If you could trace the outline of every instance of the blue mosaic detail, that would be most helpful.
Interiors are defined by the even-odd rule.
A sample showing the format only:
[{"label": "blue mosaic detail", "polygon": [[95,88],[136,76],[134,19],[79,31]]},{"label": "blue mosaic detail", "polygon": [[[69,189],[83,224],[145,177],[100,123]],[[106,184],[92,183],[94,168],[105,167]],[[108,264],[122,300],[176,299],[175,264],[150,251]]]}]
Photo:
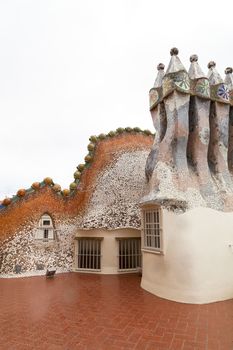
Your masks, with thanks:
[{"label": "blue mosaic detail", "polygon": [[218,89],[217,94],[220,98],[222,98],[226,100],[229,100],[229,91],[227,87],[223,84],[221,85],[220,85]]}]

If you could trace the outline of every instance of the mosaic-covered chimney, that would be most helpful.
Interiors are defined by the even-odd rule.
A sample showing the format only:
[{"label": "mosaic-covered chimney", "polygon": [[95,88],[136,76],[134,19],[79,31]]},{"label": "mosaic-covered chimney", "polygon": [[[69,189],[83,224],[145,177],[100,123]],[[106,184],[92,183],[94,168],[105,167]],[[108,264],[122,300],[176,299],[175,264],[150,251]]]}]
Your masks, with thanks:
[{"label": "mosaic-covered chimney", "polygon": [[199,65],[197,55],[191,55],[190,60],[190,67],[187,71],[178,57],[178,49],[174,48],[170,50],[171,58],[167,69],[164,74],[164,65],[160,63],[157,67],[158,71],[154,86],[150,91],[150,109],[153,122],[156,132],[153,146],[147,160],[146,167],[146,175],[148,182],[148,192],[142,200],[142,204],[155,203],[168,207],[183,210],[194,207],[203,206],[225,211],[233,210],[233,79],[232,68],[227,68],[225,80],[222,79],[216,68],[215,62],[211,61],[208,65],[209,70],[206,77]]}]

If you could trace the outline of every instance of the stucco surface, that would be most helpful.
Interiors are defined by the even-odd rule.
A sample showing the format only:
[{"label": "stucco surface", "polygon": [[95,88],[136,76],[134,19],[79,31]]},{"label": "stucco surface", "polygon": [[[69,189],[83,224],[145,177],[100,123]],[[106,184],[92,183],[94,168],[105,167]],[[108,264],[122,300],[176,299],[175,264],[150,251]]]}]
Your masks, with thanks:
[{"label": "stucco surface", "polygon": [[[117,274],[119,271],[119,246],[117,238],[136,237],[141,237],[141,231],[136,229],[119,229],[110,231],[105,229],[97,229],[93,230],[78,230],[75,236],[78,237],[102,237],[101,246],[101,271],[98,273],[105,274]],[[76,239],[75,244],[76,257],[74,263],[74,270],[78,270],[77,262],[78,242]]]},{"label": "stucco surface", "polygon": [[179,215],[163,209],[163,232],[164,254],[160,255],[143,251],[143,266],[142,287],[147,290],[157,295],[168,299],[182,302],[199,303],[204,303],[233,298],[233,235],[232,231],[233,223],[233,213],[224,213],[208,208],[196,208]]}]

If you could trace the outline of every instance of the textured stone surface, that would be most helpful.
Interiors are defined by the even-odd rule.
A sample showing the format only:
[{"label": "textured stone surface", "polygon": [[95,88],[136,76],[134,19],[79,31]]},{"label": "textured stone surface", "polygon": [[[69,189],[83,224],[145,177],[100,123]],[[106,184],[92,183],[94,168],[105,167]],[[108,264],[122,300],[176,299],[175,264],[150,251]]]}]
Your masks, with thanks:
[{"label": "textured stone surface", "polygon": [[215,68],[216,64],[211,61],[209,65],[208,79],[199,67],[197,54],[190,57],[191,65],[188,74],[177,56],[178,50],[174,48],[170,51],[172,56],[167,70],[163,78],[158,80],[162,86],[156,86],[159,97],[150,107],[152,118],[156,131],[154,142],[146,163],[146,174],[148,182],[147,192],[140,203],[158,203],[171,210],[176,207],[185,210],[199,206],[208,207],[218,210],[227,211],[233,211],[233,205],[232,148],[233,150],[232,110],[229,90],[232,91],[232,69],[227,69],[225,83]]},{"label": "textured stone surface", "polygon": [[138,205],[145,189],[145,171],[144,173],[146,159],[148,155],[148,151],[142,151],[138,150],[133,152],[124,153],[115,156],[115,159],[97,176],[95,189],[88,205],[81,227],[84,228],[103,228],[112,229],[126,227],[132,227],[136,228],[140,227],[140,214]]},{"label": "textured stone surface", "polygon": [[71,221],[65,220],[62,223],[56,222],[56,238],[54,241],[46,242],[35,240],[35,232],[39,222],[31,222],[30,226],[24,228],[19,231],[12,237],[5,240],[0,247],[0,254],[1,258],[0,265],[0,270],[2,275],[7,274],[13,274],[16,270],[16,265],[20,266],[20,272],[23,273],[30,271],[41,270],[45,270],[48,268],[55,268],[61,271],[69,271],[72,269],[74,257],[74,242],[75,226]]},{"label": "textured stone surface", "polygon": [[[145,181],[144,169],[146,160],[153,138],[142,132],[131,129],[127,133],[123,130],[119,135],[104,138],[96,143],[92,162],[84,166],[79,166],[81,173],[77,188],[67,198],[59,192],[54,191],[54,186],[52,182],[38,186],[35,190],[31,190],[22,198],[15,201],[0,211],[0,272],[2,276],[14,273],[18,270],[22,274],[29,272],[38,272],[38,268],[56,267],[60,271],[70,271],[74,261],[74,237],[78,228],[91,228],[100,227],[109,228],[126,227],[137,228],[140,224],[140,217],[138,207],[139,198],[142,194]],[[39,242],[34,239],[35,231],[38,226],[39,220],[44,213],[48,213],[51,217],[56,231],[56,240],[52,242]]]}]

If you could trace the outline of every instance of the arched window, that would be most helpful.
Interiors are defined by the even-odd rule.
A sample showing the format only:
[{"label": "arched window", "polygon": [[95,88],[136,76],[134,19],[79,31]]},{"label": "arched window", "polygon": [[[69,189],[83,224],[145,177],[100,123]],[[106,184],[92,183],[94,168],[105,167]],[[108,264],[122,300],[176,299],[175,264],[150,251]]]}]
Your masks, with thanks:
[{"label": "arched window", "polygon": [[39,221],[39,224],[36,232],[35,239],[45,242],[52,241],[55,239],[55,232],[52,219],[49,214],[46,213],[42,215]]}]

